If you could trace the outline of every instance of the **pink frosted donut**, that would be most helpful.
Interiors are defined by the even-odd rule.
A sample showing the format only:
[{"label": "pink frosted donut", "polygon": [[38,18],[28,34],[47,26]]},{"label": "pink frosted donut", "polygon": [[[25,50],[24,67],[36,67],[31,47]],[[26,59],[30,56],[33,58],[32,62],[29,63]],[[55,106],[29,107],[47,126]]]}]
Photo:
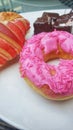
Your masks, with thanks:
[{"label": "pink frosted donut", "polygon": [[[22,76],[30,85],[32,87],[38,92],[42,95],[49,99],[58,100],[64,100],[73,97],[73,35],[65,31],[52,31],[54,32],[47,33],[43,32],[33,36],[28,40],[27,40],[25,45],[22,50],[20,54],[20,61],[19,59],[20,67],[20,71]],[[55,65],[47,64],[47,60],[48,61],[55,58],[59,58],[60,60],[58,65]]]}]

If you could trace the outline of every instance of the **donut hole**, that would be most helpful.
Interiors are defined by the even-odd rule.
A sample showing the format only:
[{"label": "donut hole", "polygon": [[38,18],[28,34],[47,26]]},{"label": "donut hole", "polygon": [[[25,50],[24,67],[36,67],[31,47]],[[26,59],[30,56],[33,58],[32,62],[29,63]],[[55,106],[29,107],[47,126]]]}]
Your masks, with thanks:
[{"label": "donut hole", "polygon": [[[58,66],[60,63],[61,58],[62,59],[67,60],[72,60],[73,59],[73,55],[64,51],[60,48],[58,50],[58,54],[56,51],[50,52],[52,53],[46,54],[44,56],[44,60],[46,63],[46,64],[56,67],[54,66]],[[50,68],[50,71],[49,69],[51,76],[53,76],[57,73],[56,72],[54,68]]]},{"label": "donut hole", "polygon": [[[59,62],[60,64],[60,59],[58,57],[57,59],[53,59],[46,62],[48,64],[54,66],[58,66]],[[56,72],[55,70],[51,68],[50,71],[51,76],[53,76],[57,73]]]},{"label": "donut hole", "polygon": [[48,64],[52,65],[56,65],[57,67],[58,63],[59,65],[60,59],[56,58],[58,59],[53,59],[49,61],[45,62]]}]

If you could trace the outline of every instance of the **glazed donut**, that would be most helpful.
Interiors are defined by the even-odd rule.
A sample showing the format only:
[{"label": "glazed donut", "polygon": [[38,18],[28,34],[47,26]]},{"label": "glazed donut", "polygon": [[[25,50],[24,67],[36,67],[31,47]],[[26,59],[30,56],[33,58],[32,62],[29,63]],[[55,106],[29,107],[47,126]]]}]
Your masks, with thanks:
[{"label": "glazed donut", "polygon": [[27,32],[30,27],[30,25],[29,21],[17,13],[15,12],[0,12],[0,69],[5,66],[15,61],[17,60],[15,59],[19,59],[16,57],[18,57],[21,50],[24,44],[25,40],[25,36]]},{"label": "glazed donut", "polygon": [[[55,31],[51,32],[48,33],[44,32],[34,35],[28,40],[27,40],[25,45],[22,50],[20,54],[19,65],[20,63],[20,71],[21,75],[30,85],[33,88],[39,93],[44,96],[48,99],[57,100],[65,100],[70,98],[73,97],[73,35],[65,31]],[[56,65],[47,64],[47,61],[49,61],[52,59],[56,59],[59,58],[59,63],[60,64]]]}]

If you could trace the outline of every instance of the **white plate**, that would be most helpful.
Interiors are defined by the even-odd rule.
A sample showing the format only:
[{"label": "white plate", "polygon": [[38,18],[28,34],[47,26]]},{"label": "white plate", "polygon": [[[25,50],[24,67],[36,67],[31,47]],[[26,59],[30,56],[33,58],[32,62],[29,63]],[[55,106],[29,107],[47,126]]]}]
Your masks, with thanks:
[{"label": "white plate", "polygon": [[[4,70],[1,72],[0,73],[0,118],[17,127],[18,128],[28,130],[72,130],[73,128],[73,99],[67,101],[59,102],[47,100],[38,94],[27,85],[25,81],[21,78],[19,71],[19,64],[17,63]],[[38,12],[24,13],[21,14],[30,21],[31,25],[31,30],[29,34],[29,38],[31,36],[33,32],[33,28],[32,26],[35,19],[42,14],[42,11]],[[52,13],[52,11],[57,12],[64,13],[65,10],[51,10]]]}]

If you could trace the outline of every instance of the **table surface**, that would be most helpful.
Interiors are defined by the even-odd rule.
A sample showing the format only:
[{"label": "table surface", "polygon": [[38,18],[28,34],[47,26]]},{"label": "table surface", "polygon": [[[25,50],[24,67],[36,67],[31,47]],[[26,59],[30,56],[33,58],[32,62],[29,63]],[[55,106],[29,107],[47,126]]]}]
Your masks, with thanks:
[{"label": "table surface", "polygon": [[60,0],[36,0],[38,1],[32,0],[20,0],[22,1],[18,0],[12,0],[13,2],[13,9],[19,12],[26,12],[35,11],[39,10],[38,11],[43,10],[47,9],[45,10],[54,9],[65,9],[69,7],[60,2]]}]

